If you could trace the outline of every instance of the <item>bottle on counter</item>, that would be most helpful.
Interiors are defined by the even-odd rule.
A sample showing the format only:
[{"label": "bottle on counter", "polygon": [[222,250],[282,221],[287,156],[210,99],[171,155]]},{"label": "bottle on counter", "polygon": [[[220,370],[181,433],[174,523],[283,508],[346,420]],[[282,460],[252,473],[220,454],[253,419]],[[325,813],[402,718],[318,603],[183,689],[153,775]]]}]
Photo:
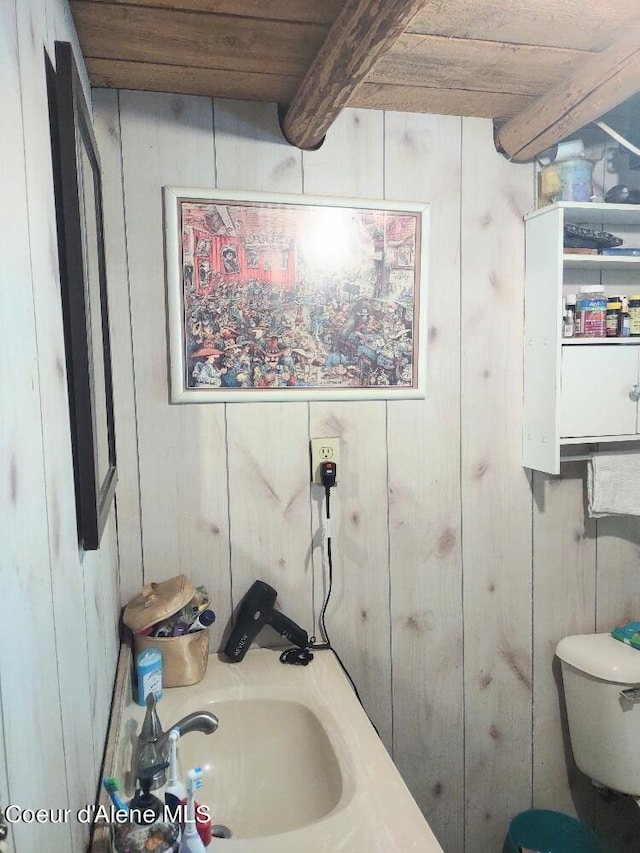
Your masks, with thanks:
[{"label": "bottle on counter", "polygon": [[144,648],[137,656],[136,661],[138,692],[137,690],[137,704],[141,706],[146,706],[146,696],[153,692],[158,702],[162,697],[162,656],[160,651],[154,646]]}]

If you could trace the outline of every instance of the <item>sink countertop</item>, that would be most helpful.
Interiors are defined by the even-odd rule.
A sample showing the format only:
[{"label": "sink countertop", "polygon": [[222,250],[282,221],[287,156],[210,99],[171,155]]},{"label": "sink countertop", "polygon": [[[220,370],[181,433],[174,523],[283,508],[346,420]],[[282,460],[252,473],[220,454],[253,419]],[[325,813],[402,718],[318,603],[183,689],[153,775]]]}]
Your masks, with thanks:
[{"label": "sink countertop", "polygon": [[[294,701],[307,705],[320,721],[336,754],[344,779],[343,791],[338,803],[328,814],[307,826],[272,835],[214,841],[216,847],[223,845],[232,853],[340,853],[442,853],[442,849],[407,788],[398,771],[359,703],[332,651],[315,651],[313,660],[307,667],[283,665],[279,662],[280,650],[254,648],[249,651],[241,663],[230,664],[216,654],[210,655],[207,671],[201,682],[190,687],[165,689],[156,708],[164,729],[186,713],[204,706],[215,712],[215,701],[261,698]],[[131,701],[128,690],[129,703],[123,708],[119,729],[120,735],[114,753],[114,775],[125,776],[123,769],[130,764],[132,733],[139,730],[146,711]],[[214,757],[216,733],[205,738]],[[270,736],[265,724],[264,737]],[[275,768],[274,785],[278,781]]]}]

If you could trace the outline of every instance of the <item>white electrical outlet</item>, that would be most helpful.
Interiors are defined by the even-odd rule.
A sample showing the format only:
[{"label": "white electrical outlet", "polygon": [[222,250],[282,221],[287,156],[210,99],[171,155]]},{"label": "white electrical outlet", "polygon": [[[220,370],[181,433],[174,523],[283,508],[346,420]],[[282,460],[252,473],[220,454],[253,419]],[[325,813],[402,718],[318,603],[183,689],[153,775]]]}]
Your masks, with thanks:
[{"label": "white electrical outlet", "polygon": [[330,437],[326,438],[311,438],[311,463],[312,483],[322,485],[320,477],[320,467],[323,462],[332,462],[336,465],[337,473],[337,479],[340,479],[340,450],[338,437]]}]

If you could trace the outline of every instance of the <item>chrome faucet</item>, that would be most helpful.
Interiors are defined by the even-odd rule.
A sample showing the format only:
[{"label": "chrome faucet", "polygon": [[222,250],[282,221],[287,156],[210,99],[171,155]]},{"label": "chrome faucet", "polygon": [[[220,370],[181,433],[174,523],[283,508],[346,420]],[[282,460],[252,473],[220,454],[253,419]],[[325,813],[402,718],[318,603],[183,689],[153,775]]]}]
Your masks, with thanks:
[{"label": "chrome faucet", "polygon": [[[172,730],[176,730],[180,737],[191,732],[197,731],[207,734],[215,732],[219,724],[217,716],[210,712],[199,711],[187,715],[164,732],[156,711],[156,696],[151,692],[146,699],[147,710],[136,745],[135,762],[136,779],[140,771],[155,765],[166,765],[169,752],[169,735]],[[161,768],[153,775],[150,790],[155,790],[166,783],[166,768]]]}]

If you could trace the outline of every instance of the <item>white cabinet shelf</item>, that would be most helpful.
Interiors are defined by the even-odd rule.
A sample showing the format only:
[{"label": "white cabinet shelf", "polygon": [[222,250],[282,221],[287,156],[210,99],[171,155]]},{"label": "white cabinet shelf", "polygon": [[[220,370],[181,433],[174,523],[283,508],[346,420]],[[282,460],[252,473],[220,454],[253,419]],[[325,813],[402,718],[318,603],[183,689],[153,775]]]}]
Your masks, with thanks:
[{"label": "white cabinet shelf", "polygon": [[635,337],[595,338],[588,339],[577,337],[571,338],[564,338],[560,341],[562,346],[588,346],[590,347],[603,345],[606,346],[616,345],[625,346],[636,346],[640,345],[640,337]]},{"label": "white cabinet shelf", "polygon": [[578,443],[601,443],[640,440],[640,412],[637,397],[640,391],[640,338],[561,338],[562,295],[579,292],[581,284],[603,284],[608,295],[640,293],[640,256],[583,255],[563,252],[564,224],[568,222],[614,233],[622,237],[626,247],[640,246],[640,207],[631,205],[579,204],[562,202],[536,211],[526,217],[525,338],[524,369],[523,466],[554,474],[560,471],[561,447]]},{"label": "white cabinet shelf", "polygon": [[634,256],[584,255],[567,253],[563,255],[563,264],[565,269],[600,270],[624,270],[629,271],[636,267],[636,272],[640,272],[640,256]]}]

